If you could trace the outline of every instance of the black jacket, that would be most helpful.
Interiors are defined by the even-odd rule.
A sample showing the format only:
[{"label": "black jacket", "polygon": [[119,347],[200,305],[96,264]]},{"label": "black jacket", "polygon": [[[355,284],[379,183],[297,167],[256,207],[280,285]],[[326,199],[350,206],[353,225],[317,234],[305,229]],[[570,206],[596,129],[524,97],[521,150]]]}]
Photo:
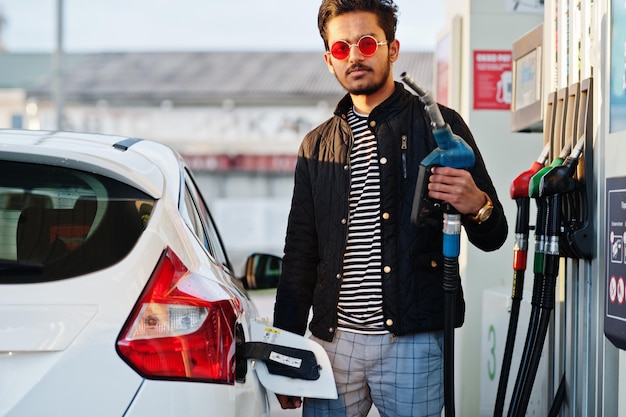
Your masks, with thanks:
[{"label": "black jacket", "polygon": [[[311,305],[314,313],[309,328],[316,337],[331,341],[337,328],[337,303],[342,280],[342,262],[347,238],[350,180],[349,154],[354,140],[345,116],[353,103],[347,94],[337,106],[334,116],[309,133],[300,146],[295,172],[295,181],[291,210],[289,214],[283,262],[274,312],[274,326],[304,335]],[[369,117],[369,125],[378,142],[381,183],[383,290],[384,325],[392,334],[401,335],[443,328],[444,308],[442,239],[442,213],[435,225],[416,227],[410,220],[413,199],[420,163],[437,145],[433,137],[428,118],[419,99],[397,82],[395,92],[372,111]],[[461,137],[474,149],[476,162],[471,172],[478,187],[489,195],[495,206],[493,213],[487,221],[479,225],[464,217],[462,221],[470,241],[477,247],[486,251],[496,250],[503,244],[507,234],[506,218],[471,132],[458,113],[441,105],[441,113],[455,134]],[[465,309],[461,286],[459,281],[456,326],[463,324]]]}]

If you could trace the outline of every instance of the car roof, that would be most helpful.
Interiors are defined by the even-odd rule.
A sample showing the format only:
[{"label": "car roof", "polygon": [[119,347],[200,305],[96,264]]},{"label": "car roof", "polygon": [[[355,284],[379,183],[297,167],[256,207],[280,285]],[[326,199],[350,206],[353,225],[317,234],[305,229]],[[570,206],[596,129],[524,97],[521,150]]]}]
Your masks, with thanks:
[{"label": "car roof", "polygon": [[172,197],[176,200],[182,160],[178,153],[168,146],[153,141],[119,136],[88,133],[10,129],[0,129],[0,159],[36,163],[55,165],[92,172],[110,177],[140,189],[156,199],[162,197],[167,181],[176,181],[170,186]]}]

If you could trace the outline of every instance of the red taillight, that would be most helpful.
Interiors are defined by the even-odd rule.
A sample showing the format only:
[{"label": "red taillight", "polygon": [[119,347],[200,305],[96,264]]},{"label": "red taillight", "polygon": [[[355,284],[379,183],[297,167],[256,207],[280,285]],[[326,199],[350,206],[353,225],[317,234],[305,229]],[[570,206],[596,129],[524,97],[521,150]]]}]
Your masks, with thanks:
[{"label": "red taillight", "polygon": [[121,332],[117,342],[117,348],[119,355],[143,377],[158,379],[179,379],[234,384],[235,378],[235,325],[239,312],[237,299],[217,282],[191,273],[169,247],[163,255]]}]

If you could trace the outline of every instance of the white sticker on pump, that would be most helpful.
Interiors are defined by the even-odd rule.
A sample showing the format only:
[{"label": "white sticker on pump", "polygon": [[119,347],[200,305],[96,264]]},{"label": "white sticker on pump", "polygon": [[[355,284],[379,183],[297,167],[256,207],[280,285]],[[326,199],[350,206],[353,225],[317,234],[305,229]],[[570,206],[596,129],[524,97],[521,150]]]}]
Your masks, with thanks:
[{"label": "white sticker on pump", "polygon": [[300,368],[302,363],[302,359],[291,357],[272,351],[269,356],[269,359],[275,362],[291,367],[296,368]]}]

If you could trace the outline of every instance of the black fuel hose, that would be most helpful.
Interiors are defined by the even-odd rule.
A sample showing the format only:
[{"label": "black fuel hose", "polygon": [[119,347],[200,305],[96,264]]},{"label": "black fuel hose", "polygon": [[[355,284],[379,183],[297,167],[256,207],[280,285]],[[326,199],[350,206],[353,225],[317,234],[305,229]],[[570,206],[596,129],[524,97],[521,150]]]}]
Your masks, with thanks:
[{"label": "black fuel hose", "polygon": [[494,412],[494,417],[501,417],[503,413],[505,398],[514,348],[519,317],[519,313],[522,300],[526,265],[526,253],[529,231],[529,219],[530,199],[527,197],[516,199],[517,208],[516,225],[515,229],[517,242],[515,246],[514,261],[514,269],[512,289],[512,302],[508,328],[499,381]]},{"label": "black fuel hose", "polygon": [[510,312],[509,324],[498,386],[494,411],[494,417],[502,417],[503,413],[505,397],[507,389],[519,318],[519,314],[523,295],[524,283],[528,252],[530,227],[529,222],[531,192],[530,187],[532,178],[544,168],[551,149],[550,144],[546,143],[540,154],[527,170],[518,175],[512,182],[510,189],[510,197],[516,201],[517,209],[513,258],[513,265],[512,300]]},{"label": "black fuel hose", "polygon": [[533,344],[527,374],[523,380],[520,392],[520,396],[515,408],[509,409],[509,416],[525,416],[538,368],[551,316],[555,303],[556,282],[558,274],[560,257],[559,252],[559,243],[561,208],[561,196],[556,194],[548,197],[547,211],[546,244],[544,267],[544,278],[539,301],[540,311],[540,318],[536,337]]},{"label": "black fuel hose", "polygon": [[458,257],[444,257],[444,274],[443,279],[445,315],[444,330],[444,407],[445,417],[452,417],[455,415],[454,386],[454,348],[455,328],[454,323],[456,315],[456,293],[458,288],[459,276],[459,270]]},{"label": "black fuel hose", "polygon": [[548,414],[548,417],[558,417],[561,408],[565,398],[566,390],[566,383],[565,374],[563,374],[561,380],[551,407]]},{"label": "black fuel hose", "polygon": [[519,406],[519,401],[521,400],[522,390],[529,371],[532,353],[538,337],[538,333],[540,317],[540,301],[542,296],[544,280],[544,273],[543,275],[545,252],[547,204],[545,198],[536,198],[537,212],[535,230],[535,248],[533,269],[534,275],[530,314],[528,328],[520,363],[509,407],[508,417],[514,417],[519,415],[514,412]]}]

